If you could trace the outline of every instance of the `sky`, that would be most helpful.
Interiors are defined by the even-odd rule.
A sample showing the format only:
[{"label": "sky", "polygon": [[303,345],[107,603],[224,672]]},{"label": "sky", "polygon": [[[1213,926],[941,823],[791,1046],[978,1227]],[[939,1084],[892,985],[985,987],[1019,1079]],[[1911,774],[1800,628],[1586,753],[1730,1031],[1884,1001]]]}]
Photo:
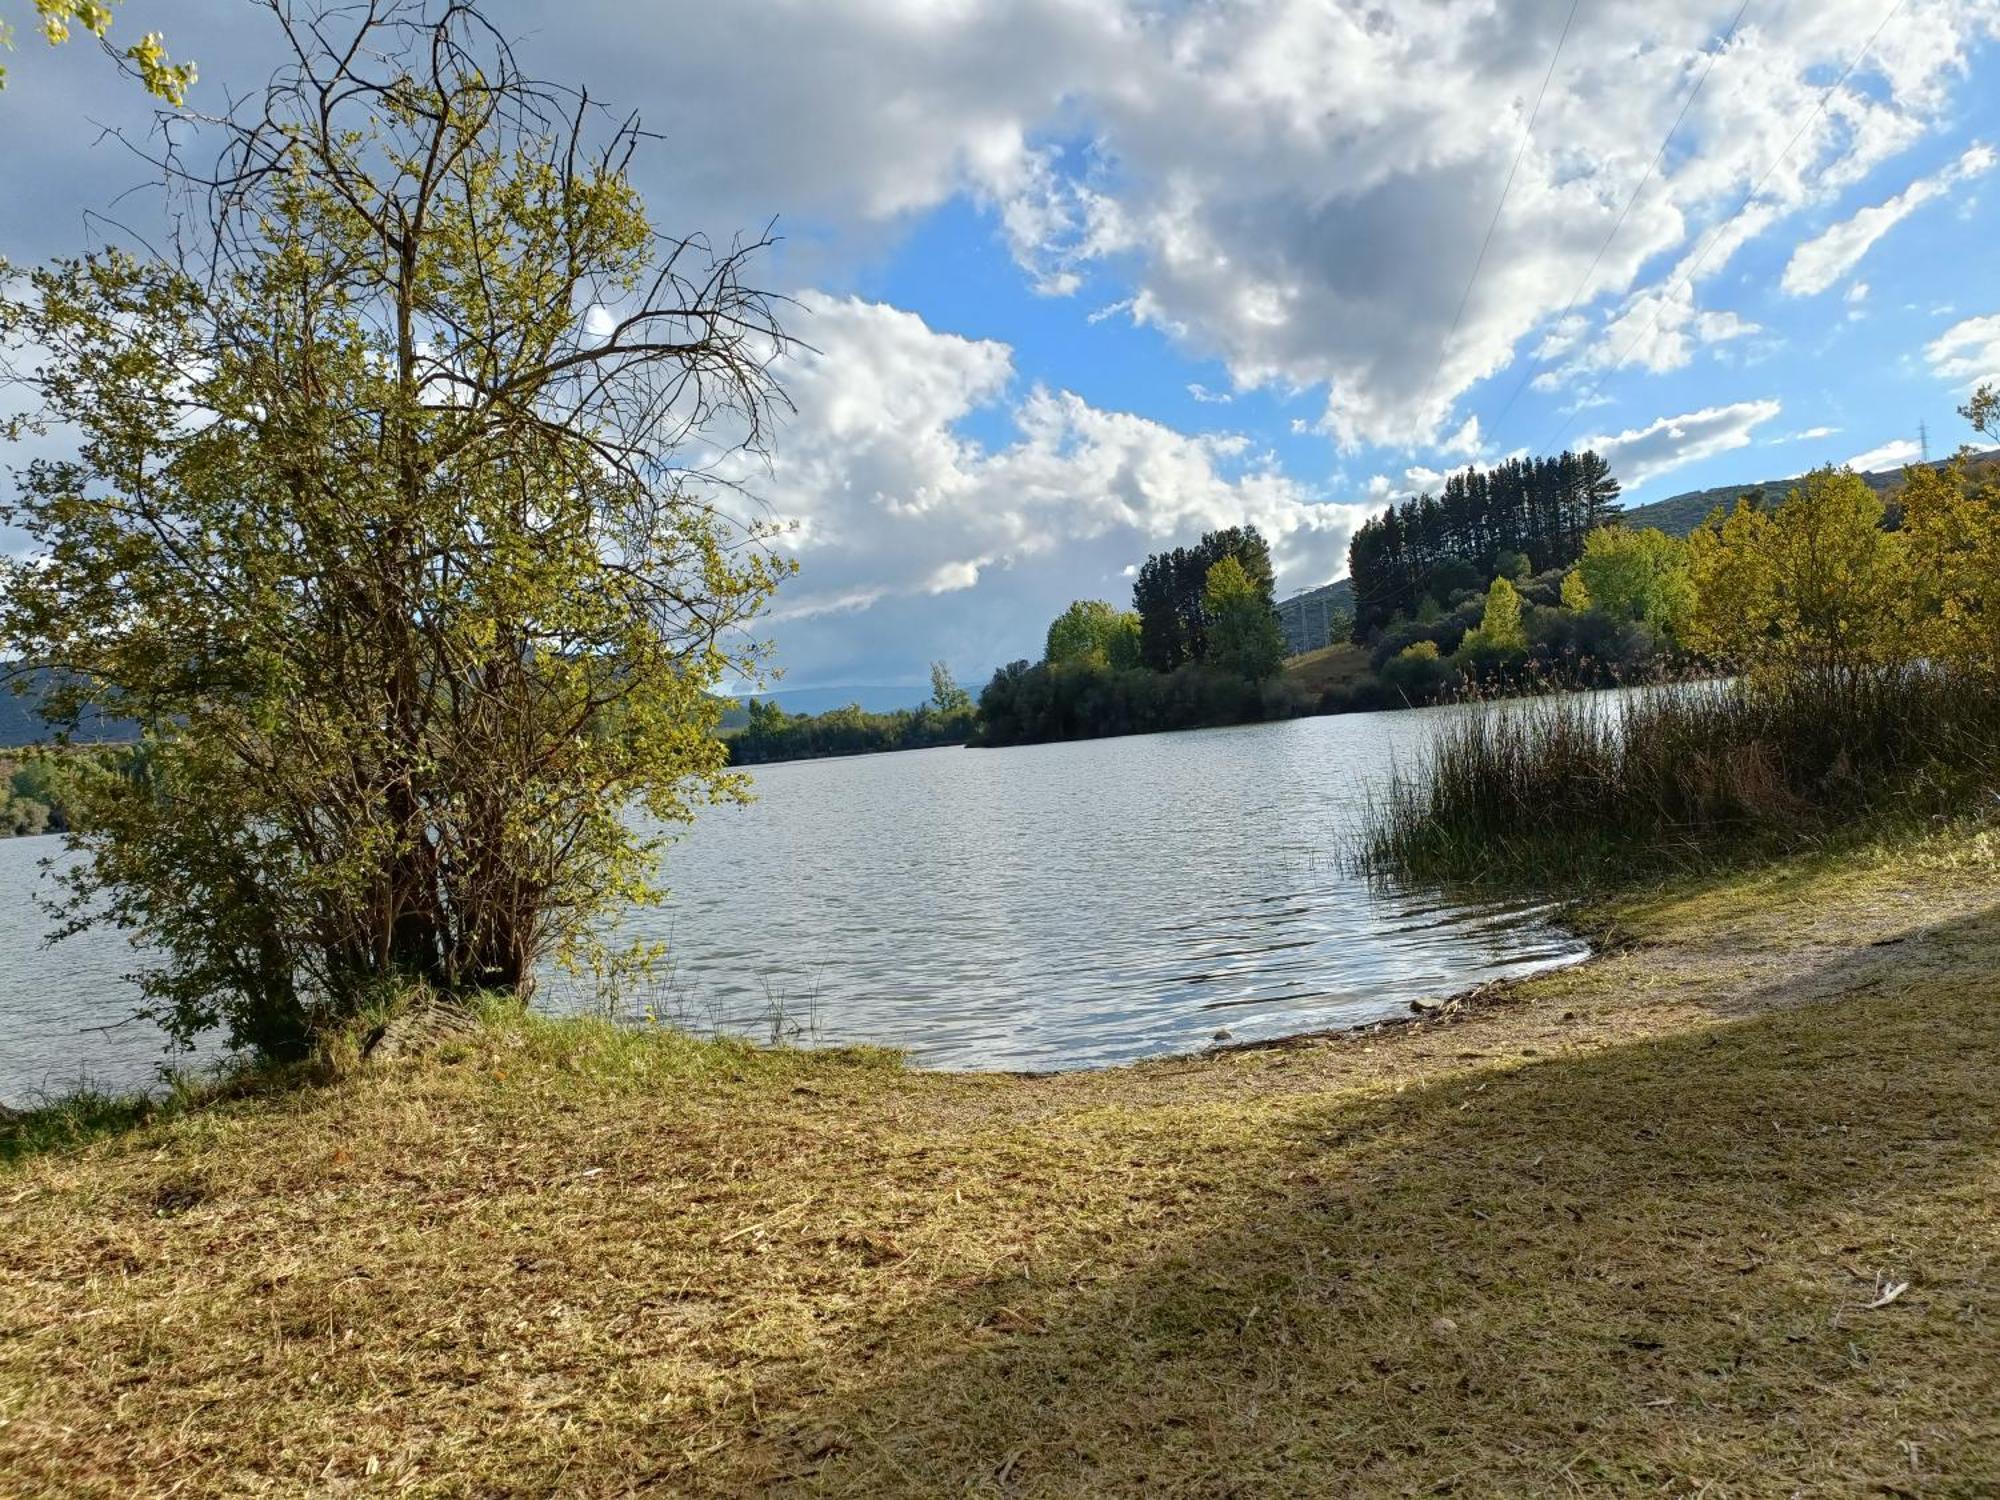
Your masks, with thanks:
[{"label": "sky", "polygon": [[[794,406],[752,488],[800,564],[763,622],[786,688],[925,685],[934,658],[975,686],[1002,661],[1038,655],[1048,620],[1075,597],[1127,602],[1138,561],[1220,526],[1253,522],[1271,539],[1281,594],[1340,577],[1355,524],[1457,466],[1588,445],[1607,455],[1632,501],[1840,463],[1880,469],[1972,438],[1955,409],[1980,379],[2000,379],[2000,0],[1433,0],[1396,6],[1337,0],[497,0],[487,6],[532,71],[638,112],[658,138],[633,172],[659,227],[723,240],[773,224],[782,241],[756,268],[764,286],[794,298],[782,381]],[[144,121],[133,87],[86,48],[41,49],[25,0],[0,0],[22,34],[0,110],[0,255],[22,264],[123,235],[145,172],[101,127]],[[269,35],[244,0],[126,0],[119,27],[160,30],[202,73],[191,103],[215,110],[269,71]]]}]

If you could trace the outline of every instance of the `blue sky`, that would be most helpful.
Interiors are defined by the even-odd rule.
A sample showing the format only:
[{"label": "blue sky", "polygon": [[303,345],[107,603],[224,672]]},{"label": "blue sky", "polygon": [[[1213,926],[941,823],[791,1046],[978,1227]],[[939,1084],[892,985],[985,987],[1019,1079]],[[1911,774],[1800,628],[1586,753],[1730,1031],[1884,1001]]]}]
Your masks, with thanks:
[{"label": "blue sky", "polygon": [[[1970,437],[1954,410],[1976,379],[2000,375],[2000,192],[1997,0],[1749,1],[1535,0],[1452,0],[1392,9],[1344,0],[747,0],[727,6],[576,0],[561,10],[503,0],[491,7],[537,71],[638,109],[665,138],[637,169],[656,221],[721,237],[775,218],[786,243],[765,265],[766,283],[799,299],[791,330],[808,344],[783,371],[799,410],[750,484],[764,513],[788,521],[799,566],[767,622],[787,687],[921,683],[938,656],[969,681],[1038,648],[1048,618],[1073,597],[1127,598],[1130,569],[1148,552],[1245,519],[1271,534],[1284,590],[1336,577],[1357,520],[1454,466],[1593,441],[1638,499],[1853,460],[1899,462],[1926,422],[1935,454]],[[77,247],[83,216],[133,181],[133,166],[76,122],[136,118],[127,90],[94,55],[21,54],[0,105],[0,140],[34,140],[36,151],[0,151],[0,253],[25,261]],[[258,79],[266,61],[246,0],[129,0],[120,25],[159,27],[204,70],[199,106]]]}]

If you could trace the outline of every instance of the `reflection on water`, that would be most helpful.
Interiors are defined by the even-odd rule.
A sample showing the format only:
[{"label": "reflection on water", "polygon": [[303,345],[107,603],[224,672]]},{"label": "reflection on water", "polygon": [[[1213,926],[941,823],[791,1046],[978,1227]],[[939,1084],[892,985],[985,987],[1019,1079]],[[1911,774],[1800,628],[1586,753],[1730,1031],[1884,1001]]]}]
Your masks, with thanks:
[{"label": "reflection on water", "polygon": [[[1572,960],[1584,951],[1536,905],[1450,902],[1434,893],[1375,889],[1342,867],[1341,852],[1395,761],[1409,762],[1448,710],[1303,720],[1283,724],[993,751],[946,749],[759,768],[754,805],[710,811],[669,857],[670,902],[631,917],[634,933],[669,939],[673,956],[650,1003],[667,1017],[763,1037],[775,1029],[825,1042],[868,1041],[907,1046],[923,1066],[1038,1069],[1101,1065],[1199,1048],[1224,1028],[1241,1041],[1404,1014],[1409,1000]],[[38,950],[42,920],[28,897],[36,863],[54,844],[33,839],[0,845],[0,1100],[75,1081],[82,1070],[103,1084],[146,1083],[160,1055],[157,1035],[135,1026],[105,1035],[78,1029],[118,1019],[131,1000],[115,977],[131,964],[130,948],[109,934]],[[552,985],[548,1004],[584,1003]]]}]

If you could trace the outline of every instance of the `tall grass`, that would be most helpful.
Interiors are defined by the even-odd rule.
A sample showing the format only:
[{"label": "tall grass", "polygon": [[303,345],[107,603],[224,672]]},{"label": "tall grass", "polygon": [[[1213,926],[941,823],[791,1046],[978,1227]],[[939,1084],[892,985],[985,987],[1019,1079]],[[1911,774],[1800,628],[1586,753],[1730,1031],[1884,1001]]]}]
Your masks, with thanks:
[{"label": "tall grass", "polygon": [[1917,666],[1661,685],[1616,698],[1581,693],[1495,705],[1447,724],[1414,774],[1398,777],[1376,809],[1367,837],[1366,860],[1376,871],[1424,880],[1541,885],[1621,883],[1761,853],[1788,852],[1836,837],[1959,813],[1986,802],[2000,777],[2000,695],[1988,684]]}]

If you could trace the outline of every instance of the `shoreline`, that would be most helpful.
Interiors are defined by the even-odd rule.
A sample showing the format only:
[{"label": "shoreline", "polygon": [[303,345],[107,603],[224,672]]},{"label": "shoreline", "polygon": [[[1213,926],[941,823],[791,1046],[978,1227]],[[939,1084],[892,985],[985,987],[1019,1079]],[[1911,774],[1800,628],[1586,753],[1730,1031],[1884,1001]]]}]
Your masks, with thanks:
[{"label": "shoreline", "polygon": [[1450,1013],[1099,1069],[1027,1076],[913,1071],[878,1051],[777,1052],[578,1024],[520,1026],[311,1087],[247,1093],[0,1168],[0,1489],[27,1495],[376,1488],[414,1493],[618,1491],[636,1481],[683,1495],[1404,1493],[1470,1485],[1483,1493],[1986,1493],[1999,1479],[2000,1357],[1990,1337],[2000,1240],[1999,838],[1963,833],[1709,878],[1585,908],[1599,950],[1589,961],[1491,987]]}]

